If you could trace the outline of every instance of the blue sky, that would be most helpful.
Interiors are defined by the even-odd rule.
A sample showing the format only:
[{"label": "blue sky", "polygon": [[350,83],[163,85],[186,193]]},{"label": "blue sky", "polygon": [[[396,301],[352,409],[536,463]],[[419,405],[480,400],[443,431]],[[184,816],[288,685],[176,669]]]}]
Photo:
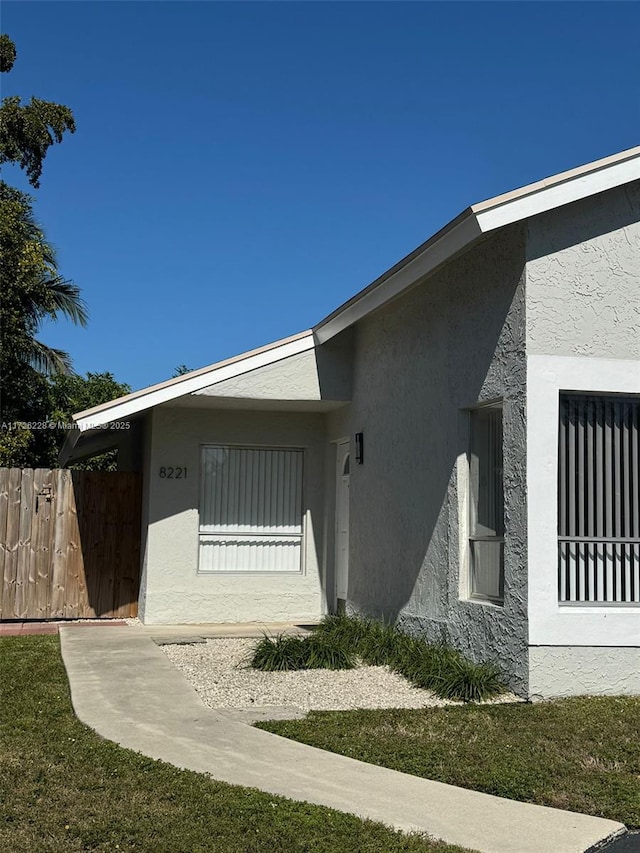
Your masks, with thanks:
[{"label": "blue sky", "polygon": [[[1,28],[17,42],[18,62],[2,81],[3,95],[35,96],[71,106],[78,132],[50,151],[36,198],[36,214],[58,251],[61,271],[80,286],[92,317],[85,331],[64,322],[46,325],[41,339],[71,352],[77,372],[108,370],[135,389],[168,378],[179,363],[195,368],[310,327],[401,258],[473,202],[638,144],[640,125],[639,3],[415,2],[4,2]],[[4,178],[25,189],[19,171],[9,167]]]}]

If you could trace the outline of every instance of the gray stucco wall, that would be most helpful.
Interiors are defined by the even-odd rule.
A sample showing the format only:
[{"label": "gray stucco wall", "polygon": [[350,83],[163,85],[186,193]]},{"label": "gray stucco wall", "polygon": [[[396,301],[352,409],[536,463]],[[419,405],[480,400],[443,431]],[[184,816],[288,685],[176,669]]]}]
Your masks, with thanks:
[{"label": "gray stucco wall", "polygon": [[[331,441],[360,430],[364,433],[365,463],[351,466],[351,531],[348,605],[352,609],[394,620],[435,640],[444,638],[477,659],[495,658],[515,690],[526,693],[528,664],[526,602],[526,527],[524,291],[525,241],[523,228],[512,226],[480,244],[427,281],[356,326],[353,403],[329,417],[328,430]],[[466,567],[460,568],[460,520],[458,512],[458,460],[465,459],[468,445],[468,406],[497,399],[504,400],[504,450],[506,531],[504,607],[468,601],[464,589]]]},{"label": "gray stucco wall", "polygon": [[[149,623],[177,623],[312,620],[320,616],[322,604],[321,580],[323,520],[325,443],[323,415],[311,413],[262,412],[159,407],[153,411],[146,497],[148,529],[144,555],[143,584],[141,595],[143,619]],[[200,453],[202,444],[224,444],[305,448],[303,493],[304,511],[304,566],[302,573],[198,573],[198,539],[200,487]],[[158,477],[160,466],[187,467],[188,477],[177,480]]]},{"label": "gray stucco wall", "polygon": [[640,181],[602,193],[597,199],[589,198],[533,218],[528,223],[527,252],[527,350],[530,355],[584,356],[610,358],[640,358],[640,303],[638,297],[640,286]]}]

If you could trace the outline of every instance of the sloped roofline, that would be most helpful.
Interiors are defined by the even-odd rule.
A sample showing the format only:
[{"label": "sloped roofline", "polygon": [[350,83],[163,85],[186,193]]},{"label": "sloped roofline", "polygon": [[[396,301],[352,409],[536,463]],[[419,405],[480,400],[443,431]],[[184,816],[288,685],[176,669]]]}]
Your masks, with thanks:
[{"label": "sloped roofline", "polygon": [[138,414],[143,411],[214,384],[311,349],[331,338],[428,276],[444,263],[468,248],[482,235],[502,227],[640,178],[640,146],[639,146],[553,176],[471,206],[415,250],[324,319],[312,329],[149,387],[73,415],[77,430],[69,443],[75,443],[80,433]]},{"label": "sloped roofline", "polygon": [[132,393],[73,415],[76,426],[80,432],[96,429],[114,421],[125,419],[155,406],[202,389],[209,386],[240,375],[314,348],[313,333],[309,330],[202,368]]},{"label": "sloped roofline", "polygon": [[467,249],[481,236],[497,229],[640,178],[640,146],[638,146],[547,178],[473,205],[468,208],[427,241],[313,327],[316,342],[323,343],[396,297],[410,287],[424,280],[445,262]]}]

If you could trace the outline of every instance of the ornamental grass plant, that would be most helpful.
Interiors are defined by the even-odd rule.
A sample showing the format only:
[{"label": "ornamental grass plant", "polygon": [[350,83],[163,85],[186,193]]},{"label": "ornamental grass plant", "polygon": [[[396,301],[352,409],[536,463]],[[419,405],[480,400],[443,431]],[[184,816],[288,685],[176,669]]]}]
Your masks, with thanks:
[{"label": "ornamental grass plant", "polygon": [[445,644],[430,644],[423,638],[406,634],[394,625],[372,619],[343,615],[327,616],[310,634],[304,637],[281,635],[273,637],[264,636],[255,647],[249,664],[254,668],[266,671],[314,669],[352,669],[358,661],[371,666],[387,666],[419,688],[432,690],[439,698],[467,702],[478,702],[490,699],[504,692],[505,688],[500,678],[499,668],[493,663],[474,663],[457,650]]}]

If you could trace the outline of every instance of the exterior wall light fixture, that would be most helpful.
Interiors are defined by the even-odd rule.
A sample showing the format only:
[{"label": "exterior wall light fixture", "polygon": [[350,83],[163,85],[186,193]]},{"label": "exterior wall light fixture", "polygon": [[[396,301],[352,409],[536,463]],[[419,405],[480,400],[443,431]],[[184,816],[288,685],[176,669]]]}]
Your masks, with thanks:
[{"label": "exterior wall light fixture", "polygon": [[362,465],[364,461],[364,446],[363,433],[359,432],[355,434],[356,460],[358,464]]}]

